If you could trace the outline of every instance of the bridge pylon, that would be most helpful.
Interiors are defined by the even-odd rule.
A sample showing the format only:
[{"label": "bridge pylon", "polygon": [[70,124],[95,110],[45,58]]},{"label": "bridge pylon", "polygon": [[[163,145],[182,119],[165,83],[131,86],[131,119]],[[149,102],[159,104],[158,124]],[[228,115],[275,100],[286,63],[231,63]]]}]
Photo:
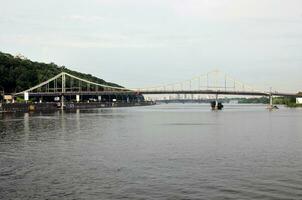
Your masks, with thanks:
[{"label": "bridge pylon", "polygon": [[274,106],[273,103],[273,95],[270,91],[269,96],[269,103],[268,108],[269,110],[276,109],[277,109],[277,106]]}]

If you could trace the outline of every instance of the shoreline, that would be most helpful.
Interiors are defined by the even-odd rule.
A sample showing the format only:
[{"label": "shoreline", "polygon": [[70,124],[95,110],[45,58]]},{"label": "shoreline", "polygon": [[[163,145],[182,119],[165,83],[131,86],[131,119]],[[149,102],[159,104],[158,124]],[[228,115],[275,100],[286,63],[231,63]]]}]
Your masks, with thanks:
[{"label": "shoreline", "polygon": [[[1,104],[0,109],[0,113],[24,112],[46,111],[51,111],[62,110],[61,105],[55,102],[44,102],[42,103],[8,103],[10,104],[5,103]],[[95,108],[104,108],[125,107],[146,106],[155,105],[156,103],[152,101],[143,101],[141,102],[133,102],[129,103],[123,102],[66,102],[64,105],[63,109],[66,110],[82,109]]]},{"label": "shoreline", "polygon": [[302,104],[289,104],[287,105],[285,104],[286,107],[291,108],[302,108]]}]

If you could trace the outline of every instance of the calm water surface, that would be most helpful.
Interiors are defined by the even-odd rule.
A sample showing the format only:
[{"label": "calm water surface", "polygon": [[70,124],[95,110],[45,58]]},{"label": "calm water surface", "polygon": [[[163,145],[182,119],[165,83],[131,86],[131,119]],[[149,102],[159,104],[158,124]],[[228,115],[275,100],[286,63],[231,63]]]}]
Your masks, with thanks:
[{"label": "calm water surface", "polygon": [[269,113],[265,106],[253,105],[248,106],[226,105],[225,110],[217,112],[209,110],[209,105],[191,104],[170,104],[145,107],[81,110],[71,112],[0,114],[0,199],[302,199],[302,109],[291,109],[283,108]]}]

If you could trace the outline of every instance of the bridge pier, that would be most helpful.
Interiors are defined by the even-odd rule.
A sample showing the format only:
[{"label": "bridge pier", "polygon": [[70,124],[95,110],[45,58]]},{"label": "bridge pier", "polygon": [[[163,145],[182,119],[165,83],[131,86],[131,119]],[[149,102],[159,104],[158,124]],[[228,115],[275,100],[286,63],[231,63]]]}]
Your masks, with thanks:
[{"label": "bridge pier", "polygon": [[62,95],[61,98],[61,110],[64,110],[64,95]]},{"label": "bridge pier", "polygon": [[273,105],[273,95],[271,94],[269,94],[269,103],[268,108],[269,110],[278,109],[278,107]]},{"label": "bridge pier", "polygon": [[272,108],[273,106],[273,97],[270,93],[269,100],[269,107]]}]

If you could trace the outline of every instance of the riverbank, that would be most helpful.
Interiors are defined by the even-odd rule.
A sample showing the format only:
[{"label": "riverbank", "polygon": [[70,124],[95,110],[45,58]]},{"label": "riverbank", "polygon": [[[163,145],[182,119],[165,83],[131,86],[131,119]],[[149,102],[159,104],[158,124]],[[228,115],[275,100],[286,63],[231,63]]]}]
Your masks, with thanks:
[{"label": "riverbank", "polygon": [[299,108],[300,107],[301,109],[302,105],[302,104],[298,104],[294,103],[296,104],[287,104],[286,106],[290,108]]},{"label": "riverbank", "polygon": [[[62,109],[60,105],[61,104],[59,104],[55,102],[46,102],[42,103],[11,103],[5,104],[7,103],[0,104],[0,112],[19,112],[38,111],[50,111]],[[102,108],[121,107],[142,106],[154,105],[155,103],[156,102],[148,101],[144,101],[140,102],[133,102],[129,103],[123,102],[66,102],[63,108],[65,110],[79,109],[96,108]]]}]

